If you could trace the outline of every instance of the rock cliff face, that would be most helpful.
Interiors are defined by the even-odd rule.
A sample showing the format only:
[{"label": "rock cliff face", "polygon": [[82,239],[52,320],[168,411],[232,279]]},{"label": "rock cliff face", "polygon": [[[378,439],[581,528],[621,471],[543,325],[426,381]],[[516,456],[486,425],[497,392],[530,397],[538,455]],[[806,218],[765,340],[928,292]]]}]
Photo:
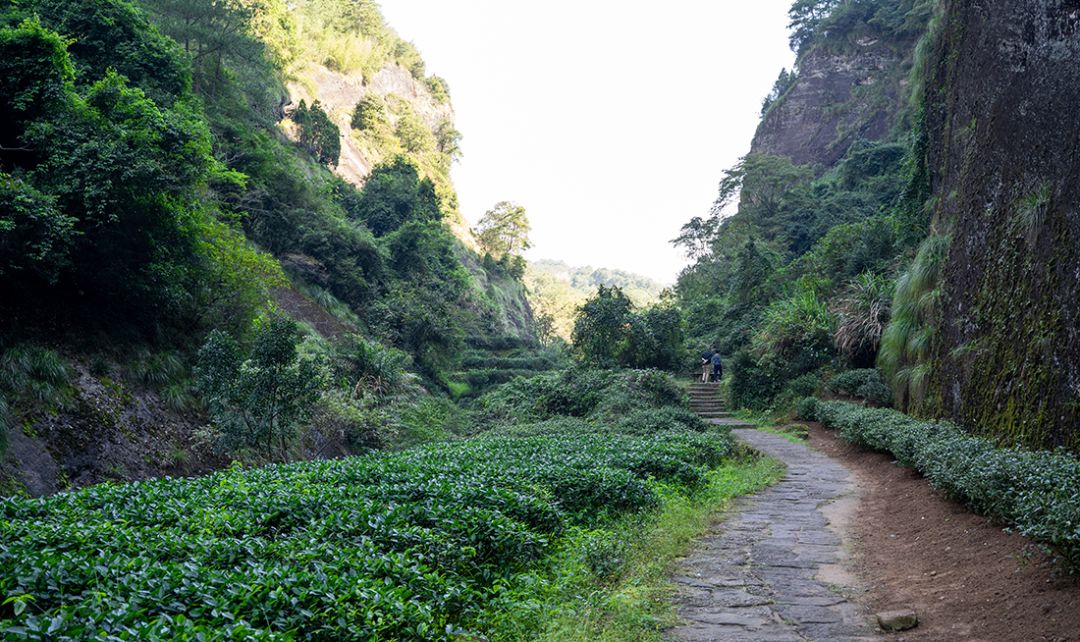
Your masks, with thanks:
[{"label": "rock cliff face", "polygon": [[1080,448],[1080,179],[1080,31],[1080,0],[1028,0],[1024,2],[979,2],[972,0],[948,0],[927,79],[927,123],[930,145],[928,161],[937,208],[934,215],[935,232],[951,236],[951,247],[942,273],[940,312],[932,362],[931,410],[949,415],[974,431],[1024,446]]},{"label": "rock cliff face", "polygon": [[301,99],[311,102],[318,100],[341,130],[342,155],[335,172],[352,183],[360,187],[379,159],[369,150],[362,149],[351,134],[350,120],[355,107],[363,96],[373,94],[385,98],[396,96],[408,102],[429,128],[433,129],[443,120],[453,121],[453,110],[449,103],[438,103],[425,86],[414,78],[408,70],[395,63],[389,63],[366,83],[360,73],[345,74],[317,65],[310,65],[302,72],[303,82],[291,82],[288,87],[292,103],[297,104]]},{"label": "rock cliff face", "polygon": [[834,166],[857,139],[878,140],[886,138],[901,115],[914,41],[895,42],[883,37],[863,37],[839,47],[827,45],[814,46],[800,58],[795,82],[772,106],[761,121],[752,143],[751,152],[789,157],[797,164],[816,165],[823,169]]}]

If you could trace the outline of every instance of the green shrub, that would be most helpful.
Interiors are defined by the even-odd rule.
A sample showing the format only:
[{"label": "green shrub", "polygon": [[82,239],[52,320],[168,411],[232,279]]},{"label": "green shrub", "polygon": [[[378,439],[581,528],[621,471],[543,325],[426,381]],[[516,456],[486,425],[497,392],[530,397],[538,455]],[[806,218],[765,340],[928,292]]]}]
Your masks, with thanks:
[{"label": "green shrub", "polygon": [[809,421],[816,421],[817,419],[816,411],[818,400],[814,397],[807,396],[801,399],[796,403],[796,417]]},{"label": "green shrub", "polygon": [[845,371],[835,376],[828,382],[827,387],[830,391],[864,399],[873,404],[881,406],[891,406],[893,399],[892,391],[886,383],[879,370],[870,368]]},{"label": "green shrub", "polygon": [[687,409],[673,406],[666,407],[638,409],[622,417],[616,424],[620,431],[630,434],[653,434],[671,430],[688,430],[698,432],[706,432],[710,427],[698,415]]},{"label": "green shrub", "polygon": [[358,335],[349,335],[335,346],[333,356],[336,374],[347,379],[355,397],[370,395],[378,397],[393,394],[402,391],[410,380],[407,371],[412,362],[408,354],[396,349],[387,347]]},{"label": "green shrub", "polygon": [[817,391],[821,379],[819,373],[807,373],[796,378],[790,381],[785,388],[785,392],[795,397],[799,398],[814,395]]},{"label": "green shrub", "polygon": [[685,407],[687,403],[685,394],[670,375],[656,370],[625,370],[621,371],[599,370],[577,367],[564,370],[544,372],[528,378],[520,378],[494,389],[477,399],[473,412],[481,424],[514,423],[540,421],[556,417],[584,417],[615,421],[636,410],[674,406]]},{"label": "green shrub", "polygon": [[361,131],[377,130],[388,125],[385,102],[378,94],[365,94],[355,106],[351,119],[351,128]]},{"label": "green shrub", "polygon": [[837,429],[845,440],[877,450],[891,453],[901,463],[919,470],[934,485],[978,512],[1002,520],[1022,534],[1052,547],[1071,570],[1080,570],[1080,462],[1065,451],[1039,452],[997,448],[988,440],[968,435],[952,423],[923,421],[893,410],[867,408],[846,402],[819,402],[814,403],[810,414],[829,427]]},{"label": "green shrub", "polygon": [[219,331],[213,331],[199,352],[197,372],[199,390],[207,401],[215,425],[223,430],[222,446],[229,451],[256,448],[267,458],[287,458],[327,380],[326,368],[318,359],[298,354],[299,328],[294,320],[276,315],[260,319],[256,326],[250,350],[244,350],[235,339]]}]

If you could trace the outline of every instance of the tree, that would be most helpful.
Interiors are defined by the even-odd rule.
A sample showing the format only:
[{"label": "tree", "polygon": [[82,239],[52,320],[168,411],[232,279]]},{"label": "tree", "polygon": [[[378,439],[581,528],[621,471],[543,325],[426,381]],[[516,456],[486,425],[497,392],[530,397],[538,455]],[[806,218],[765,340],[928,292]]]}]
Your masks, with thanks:
[{"label": "tree", "polygon": [[351,127],[360,131],[376,130],[388,124],[384,100],[378,94],[366,94],[360,100],[355,107],[351,120]]},{"label": "tree", "polygon": [[590,364],[609,367],[618,364],[629,336],[630,322],[633,316],[633,304],[620,288],[600,286],[595,296],[588,300],[578,311],[572,335],[572,342],[581,357]]},{"label": "tree", "polygon": [[291,117],[298,127],[300,144],[317,157],[320,163],[336,167],[339,161],[340,153],[340,130],[322,108],[320,103],[317,99],[309,109],[305,100],[301,100],[298,106],[293,110]]},{"label": "tree", "polygon": [[683,247],[687,257],[694,261],[708,255],[720,225],[720,219],[716,216],[710,216],[706,218],[695,217],[682,227],[680,235],[670,242],[677,247]]},{"label": "tree", "polygon": [[798,78],[794,71],[790,72],[785,68],[782,69],[769,94],[763,100],[761,111],[763,118],[769,110],[788,90]]},{"label": "tree", "polygon": [[286,316],[273,315],[257,321],[250,351],[246,353],[234,338],[220,331],[213,331],[199,353],[197,372],[198,387],[208,402],[213,420],[223,431],[225,447],[231,448],[258,448],[269,458],[286,459],[302,427],[329,378],[324,364],[312,357],[298,355],[297,345],[300,338],[299,324]]},{"label": "tree", "polygon": [[508,255],[518,256],[530,247],[529,235],[531,227],[524,207],[508,201],[503,201],[498,203],[482,217],[474,231],[482,249],[499,260]]},{"label": "tree", "polygon": [[250,64],[262,63],[265,45],[251,33],[253,24],[263,8],[261,0],[143,0],[155,17],[163,32],[179,42],[192,61],[195,72],[194,83],[195,91],[214,94],[225,80],[225,62],[230,59]]},{"label": "tree", "polygon": [[352,214],[359,217],[376,236],[385,236],[410,221],[424,222],[441,220],[442,214],[434,185],[429,178],[422,178],[415,164],[405,156],[399,156],[386,163],[377,166],[369,177],[355,207],[350,208]]},{"label": "tree", "polygon": [[442,120],[436,128],[435,134],[438,151],[446,155],[452,161],[456,161],[460,159],[462,155],[460,144],[463,135],[455,128],[450,120]]},{"label": "tree", "polygon": [[792,49],[797,53],[801,53],[802,49],[809,41],[815,33],[822,22],[840,2],[840,0],[796,0],[789,12],[791,34],[789,40]]}]

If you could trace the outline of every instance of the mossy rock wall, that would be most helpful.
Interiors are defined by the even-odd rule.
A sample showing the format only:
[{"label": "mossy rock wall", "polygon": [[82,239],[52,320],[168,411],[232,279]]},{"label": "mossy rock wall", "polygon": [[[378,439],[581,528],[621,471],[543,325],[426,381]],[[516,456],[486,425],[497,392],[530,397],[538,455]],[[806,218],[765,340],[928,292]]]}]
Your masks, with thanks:
[{"label": "mossy rock wall", "polygon": [[1025,2],[976,2],[969,0],[946,0],[944,18],[926,76],[927,123],[930,145],[928,161],[936,204],[934,223],[937,232],[951,234],[953,241],[943,274],[939,325],[934,339],[931,388],[923,411],[950,416],[972,431],[1006,443],[1035,448],[1066,447],[1080,452],[1080,111],[1080,0],[1029,0]]}]

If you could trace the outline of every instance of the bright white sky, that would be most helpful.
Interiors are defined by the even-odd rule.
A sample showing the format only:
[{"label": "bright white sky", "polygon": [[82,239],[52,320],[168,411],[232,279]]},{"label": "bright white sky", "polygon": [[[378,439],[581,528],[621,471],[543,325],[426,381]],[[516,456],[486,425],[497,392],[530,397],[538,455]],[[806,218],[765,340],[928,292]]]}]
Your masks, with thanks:
[{"label": "bright white sky", "polygon": [[512,200],[526,206],[533,228],[531,258],[558,258],[571,264],[624,269],[670,283],[687,261],[669,242],[689,218],[706,213],[715,196],[721,173],[746,153],[758,121],[760,105],[782,67],[791,67],[794,57],[787,46],[787,12],[792,0],[547,0],[539,3],[514,0],[381,0],[388,23],[420,49],[429,71],[448,80],[465,154],[453,173],[463,213],[473,223],[498,200]]}]

